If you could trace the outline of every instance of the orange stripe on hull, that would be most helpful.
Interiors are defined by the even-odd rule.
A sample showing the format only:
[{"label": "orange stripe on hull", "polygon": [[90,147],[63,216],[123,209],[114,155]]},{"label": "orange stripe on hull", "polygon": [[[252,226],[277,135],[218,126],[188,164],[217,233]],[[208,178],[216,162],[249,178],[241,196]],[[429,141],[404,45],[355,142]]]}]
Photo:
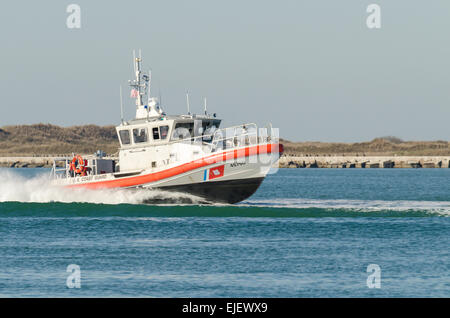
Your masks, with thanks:
[{"label": "orange stripe on hull", "polygon": [[198,159],[188,163],[162,171],[140,176],[130,177],[121,179],[87,183],[82,184],[70,185],[67,187],[79,187],[93,189],[106,188],[129,187],[150,183],[172,177],[186,172],[204,167],[213,164],[222,162],[228,160],[260,154],[272,153],[272,148],[274,149],[273,153],[278,153],[279,148],[277,144],[269,144],[266,146],[254,146],[239,150],[233,150],[218,154],[213,155],[205,158]]}]

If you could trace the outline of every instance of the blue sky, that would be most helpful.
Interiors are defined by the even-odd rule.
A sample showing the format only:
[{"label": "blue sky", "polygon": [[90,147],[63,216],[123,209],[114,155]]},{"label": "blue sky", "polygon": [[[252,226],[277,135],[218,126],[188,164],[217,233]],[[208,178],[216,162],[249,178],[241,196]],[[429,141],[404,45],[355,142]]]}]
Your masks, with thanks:
[{"label": "blue sky", "polygon": [[[0,125],[46,122],[66,126],[80,124],[116,124],[120,122],[119,85],[124,86],[125,116],[131,118],[134,112],[133,100],[128,98],[127,80],[132,78],[132,50],[142,48],[145,66],[153,70],[153,91],[162,93],[164,111],[171,114],[186,112],[185,95],[186,88],[191,92],[191,110],[198,113],[202,112],[202,97],[207,96],[209,110],[218,114],[226,125],[253,122],[264,125],[268,122],[279,128],[281,137],[296,141],[362,141],[392,134],[406,140],[449,140],[450,98],[449,82],[450,66],[450,44],[448,37],[450,26],[450,1],[363,1],[359,0],[257,1],[121,1],[55,1],[11,1],[3,3],[0,18],[1,49],[0,54]],[[66,25],[66,8],[71,2],[81,6],[81,29],[68,29]],[[366,25],[366,8],[371,2],[381,6],[381,29],[368,29]]]}]

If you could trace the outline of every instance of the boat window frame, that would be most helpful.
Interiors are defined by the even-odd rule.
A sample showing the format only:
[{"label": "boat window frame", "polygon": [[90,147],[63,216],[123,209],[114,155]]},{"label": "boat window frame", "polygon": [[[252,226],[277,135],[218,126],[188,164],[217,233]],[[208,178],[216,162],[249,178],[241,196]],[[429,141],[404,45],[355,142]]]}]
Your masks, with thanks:
[{"label": "boat window frame", "polygon": [[[221,120],[213,119],[205,119],[207,120],[202,120],[202,131],[201,135],[203,136],[203,140],[206,140],[211,139],[213,134],[218,130],[220,126]],[[211,136],[210,138],[206,137],[204,136]]]},{"label": "boat window frame", "polygon": [[[160,137],[159,126],[156,126],[152,127],[152,140],[155,141],[160,141],[161,139]],[[154,133],[157,133],[157,138],[155,138],[156,134]]]},{"label": "boat window frame", "polygon": [[[119,129],[119,137],[121,145],[123,145],[127,146],[132,144],[131,134],[130,133],[130,129],[126,128],[127,129]],[[127,132],[128,134],[128,143],[124,143],[122,135],[122,132]]]},{"label": "boat window frame", "polygon": [[[134,144],[137,144],[148,143],[149,139],[148,130],[146,126],[142,126],[140,127],[136,127],[132,129],[133,141]],[[142,132],[140,131],[144,130],[145,134],[144,133],[145,140],[139,141],[136,140],[137,135],[135,135],[135,131]],[[139,137],[141,135],[140,133]]]},{"label": "boat window frame", "polygon": [[[159,127],[159,135],[160,139],[158,140],[167,140],[169,136],[170,126],[168,125],[162,125],[160,126]],[[167,129],[165,134],[163,138],[162,128],[163,128]]]},{"label": "boat window frame", "polygon": [[[170,138],[173,141],[181,140],[191,138],[193,138],[194,134],[194,121],[178,121],[173,124],[173,127]],[[183,129],[188,132],[189,136],[189,137],[184,135],[178,134],[176,138],[174,133],[178,133],[177,129],[181,129],[179,128]]]}]

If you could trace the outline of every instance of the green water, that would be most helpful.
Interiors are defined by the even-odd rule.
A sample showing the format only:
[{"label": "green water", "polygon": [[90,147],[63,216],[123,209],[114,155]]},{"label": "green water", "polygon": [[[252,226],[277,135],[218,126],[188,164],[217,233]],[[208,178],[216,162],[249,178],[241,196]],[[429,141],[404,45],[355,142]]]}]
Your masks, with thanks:
[{"label": "green water", "polygon": [[[90,191],[68,192],[52,188],[41,174],[48,171],[40,169],[0,169],[0,297],[93,297],[320,297],[450,297],[450,169],[282,169],[267,178],[254,196],[237,205],[200,205],[190,196],[160,192],[135,193],[131,191]],[[377,264],[381,269],[381,288],[367,288],[368,264]],[[81,288],[67,288],[68,264],[76,264],[80,267]],[[150,205],[141,203],[155,197],[167,199],[168,205]],[[179,198],[188,198],[193,204],[176,203]]]}]

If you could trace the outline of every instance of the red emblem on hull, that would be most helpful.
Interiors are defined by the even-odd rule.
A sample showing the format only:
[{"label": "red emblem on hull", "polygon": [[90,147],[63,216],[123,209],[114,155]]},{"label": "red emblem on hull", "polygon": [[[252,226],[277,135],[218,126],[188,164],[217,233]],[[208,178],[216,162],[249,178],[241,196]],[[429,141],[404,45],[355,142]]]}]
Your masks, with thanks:
[{"label": "red emblem on hull", "polygon": [[209,170],[209,180],[216,178],[221,177],[224,175],[224,165],[222,165],[217,167],[211,168]]}]

